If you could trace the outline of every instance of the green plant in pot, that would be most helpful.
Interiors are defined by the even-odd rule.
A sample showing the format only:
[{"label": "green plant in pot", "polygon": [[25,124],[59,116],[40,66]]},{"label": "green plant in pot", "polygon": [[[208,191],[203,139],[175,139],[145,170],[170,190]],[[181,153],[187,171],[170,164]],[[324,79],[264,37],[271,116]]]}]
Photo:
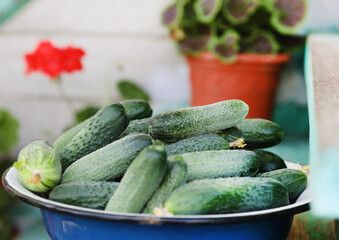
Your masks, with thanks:
[{"label": "green plant in pot", "polygon": [[227,99],[241,99],[250,105],[250,111],[248,117],[270,118],[276,89],[278,84],[279,75],[282,67],[290,58],[290,53],[303,47],[305,43],[305,37],[292,35],[306,16],[307,0],[177,0],[162,12],[162,22],[169,30],[169,35],[175,42],[179,52],[185,55],[190,69],[191,84],[192,88],[191,105],[195,106],[208,104]]}]

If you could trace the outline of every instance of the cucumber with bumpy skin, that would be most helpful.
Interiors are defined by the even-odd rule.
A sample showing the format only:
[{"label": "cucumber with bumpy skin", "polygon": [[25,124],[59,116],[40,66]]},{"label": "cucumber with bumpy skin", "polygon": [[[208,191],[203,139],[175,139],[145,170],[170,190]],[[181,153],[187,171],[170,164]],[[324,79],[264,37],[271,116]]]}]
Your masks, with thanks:
[{"label": "cucumber with bumpy skin", "polygon": [[142,151],[133,161],[124,175],[117,189],[108,203],[105,209],[106,211],[130,213],[140,213],[144,206],[160,184],[165,174],[167,165],[167,160],[166,153],[163,146],[149,146]]},{"label": "cucumber with bumpy skin", "polygon": [[151,198],[147,203],[145,208],[143,212],[146,213],[153,213],[155,207],[163,207],[165,202],[172,192],[178,187],[182,185],[186,182],[187,178],[187,165],[180,157],[168,162],[168,165],[165,177],[159,187],[155,192]]},{"label": "cucumber with bumpy skin", "polygon": [[151,122],[150,131],[151,135],[156,139],[169,143],[175,142],[186,138],[217,131],[231,127],[239,123],[247,116],[249,109],[247,104],[240,100],[228,100],[204,106],[186,108],[168,111],[154,116]]},{"label": "cucumber with bumpy skin", "polygon": [[124,108],[120,103],[115,103],[106,106],[100,109],[87,123],[72,139],[60,155],[62,165],[64,170],[71,164],[77,160],[90,153],[96,150],[105,146],[110,143],[118,137],[126,128],[129,122],[129,120]]},{"label": "cucumber with bumpy skin", "polygon": [[289,204],[287,188],[282,183],[274,179],[266,178],[260,178],[244,177],[242,178],[227,178],[211,179],[197,180],[186,184],[174,191],[165,203],[165,207],[167,211],[177,215],[186,214],[184,215],[205,214],[212,214],[233,213],[253,211],[278,207]]},{"label": "cucumber with bumpy skin", "polygon": [[45,192],[53,188],[57,185],[60,180],[61,176],[61,165],[60,160],[57,154],[50,144],[45,141],[39,140],[38,141],[34,141],[22,149],[19,154],[17,162],[14,163],[14,167],[19,170],[18,171],[17,175],[20,182],[24,187],[32,191],[37,192]]},{"label": "cucumber with bumpy skin", "polygon": [[254,151],[257,155],[260,162],[260,167],[258,172],[260,173],[269,172],[275,170],[286,168],[287,168],[286,164],[285,164],[284,160],[277,155],[271,152],[259,149],[258,150],[254,150]]},{"label": "cucumber with bumpy skin", "polygon": [[170,144],[164,147],[168,156],[172,155],[176,155],[190,152],[194,152],[212,150],[224,150],[229,149],[229,145],[228,141],[219,136],[215,134],[204,134],[206,135],[201,135],[181,140],[175,143]]},{"label": "cucumber with bumpy skin", "polygon": [[122,132],[118,138],[121,138],[126,136],[132,133],[143,133],[148,134],[148,131],[150,123],[152,118],[146,118],[142,119],[138,119],[130,121],[129,125],[127,127],[123,133]]},{"label": "cucumber with bumpy skin", "polygon": [[181,156],[188,166],[188,181],[199,179],[214,178],[233,177],[237,177],[252,176],[256,174],[260,166],[259,161],[255,153],[251,151],[243,150],[219,150],[217,151],[211,151],[195,152],[187,153],[177,156]]},{"label": "cucumber with bumpy skin", "polygon": [[90,119],[88,119],[84,121],[78,124],[77,124],[64,132],[54,141],[53,146],[53,147],[58,154],[61,154],[64,150],[66,146],[70,143],[73,138],[78,132],[84,128],[89,120]]},{"label": "cucumber with bumpy skin", "polygon": [[130,100],[122,101],[121,103],[125,109],[127,114],[128,115],[130,120],[140,119],[147,118],[152,116],[153,111],[151,107],[147,101],[140,99],[134,99]]},{"label": "cucumber with bumpy skin", "polygon": [[296,200],[299,196],[305,189],[307,184],[307,175],[301,171],[300,170],[292,169],[280,169],[274,171],[263,173],[257,174],[256,177],[261,177],[276,179],[285,185],[288,191],[290,201]]},{"label": "cucumber with bumpy skin", "polygon": [[280,143],[284,139],[284,134],[282,128],[277,124],[271,121],[263,119],[245,119],[240,123],[236,126],[242,131],[243,137],[248,148],[266,148],[274,146]]},{"label": "cucumber with bumpy skin", "polygon": [[107,204],[109,200],[112,196],[119,184],[120,183],[115,182],[93,181],[81,181],[77,182],[72,182],[59,185],[52,190],[49,195],[49,199],[55,201],[67,204],[89,208],[98,209],[104,209]]},{"label": "cucumber with bumpy skin", "polygon": [[140,152],[144,148],[152,144],[150,136],[145,134],[131,134],[123,138],[105,146],[92,153],[87,155],[70,165],[62,175],[62,183],[78,181],[101,181],[117,179],[123,175],[132,161]]}]

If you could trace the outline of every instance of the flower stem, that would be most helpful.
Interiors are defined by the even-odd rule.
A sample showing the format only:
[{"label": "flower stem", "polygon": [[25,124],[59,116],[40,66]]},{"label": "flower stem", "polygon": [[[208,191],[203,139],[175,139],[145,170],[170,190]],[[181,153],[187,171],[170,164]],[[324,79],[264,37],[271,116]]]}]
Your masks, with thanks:
[{"label": "flower stem", "polygon": [[52,80],[55,82],[59,95],[61,98],[66,104],[69,109],[72,113],[74,112],[75,108],[74,102],[72,100],[68,95],[62,85],[62,83],[60,77],[55,80]]}]

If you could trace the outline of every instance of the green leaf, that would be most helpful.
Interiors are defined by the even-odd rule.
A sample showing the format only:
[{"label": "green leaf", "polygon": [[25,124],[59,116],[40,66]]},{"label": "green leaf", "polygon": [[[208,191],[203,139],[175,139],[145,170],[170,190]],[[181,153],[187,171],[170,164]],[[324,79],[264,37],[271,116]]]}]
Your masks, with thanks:
[{"label": "green leaf", "polygon": [[174,3],[165,8],[165,9],[162,13],[161,19],[163,25],[169,28],[174,28],[178,27],[180,22],[183,17],[183,4]]},{"label": "green leaf", "polygon": [[12,149],[17,143],[19,138],[18,135],[19,123],[15,117],[10,114],[11,113],[6,110],[0,109],[0,154],[4,154],[10,152]]},{"label": "green leaf", "polygon": [[256,30],[254,31],[253,31],[249,38],[244,41],[243,51],[245,52],[257,54],[274,54],[278,52],[280,47],[278,42],[274,36],[274,35],[269,32],[265,31]]},{"label": "green leaf", "polygon": [[279,32],[283,34],[291,34],[295,32],[305,18],[307,11],[307,0],[266,0],[264,5],[268,10],[272,12],[271,21],[272,26]]},{"label": "green leaf", "polygon": [[224,0],[197,0],[194,5],[195,11],[200,22],[205,23],[211,23],[215,18],[221,8],[223,1]]},{"label": "green leaf", "polygon": [[140,87],[134,83],[128,80],[122,80],[117,83],[118,90],[120,95],[122,99],[126,100],[133,99],[142,99],[146,101],[149,101],[150,99],[149,95]]},{"label": "green leaf", "polygon": [[225,63],[231,63],[236,62],[239,49],[239,43],[240,35],[236,31],[232,29],[227,29],[220,38],[214,37],[211,43],[210,48],[213,54],[220,60]]},{"label": "green leaf", "polygon": [[250,16],[254,13],[259,5],[258,0],[225,0],[222,8],[225,18],[234,24],[241,24],[247,21]]}]

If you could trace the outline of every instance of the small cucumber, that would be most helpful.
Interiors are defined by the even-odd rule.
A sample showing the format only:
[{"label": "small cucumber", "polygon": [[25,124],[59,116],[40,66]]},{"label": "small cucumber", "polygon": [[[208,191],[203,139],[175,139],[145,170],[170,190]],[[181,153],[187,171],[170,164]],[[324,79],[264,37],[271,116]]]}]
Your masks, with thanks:
[{"label": "small cucumber", "polygon": [[132,99],[134,100],[130,100],[122,101],[121,103],[125,109],[128,116],[130,120],[140,119],[147,118],[152,116],[153,111],[151,107],[147,101],[139,99]]},{"label": "small cucumber", "polygon": [[139,119],[130,121],[130,122],[126,129],[125,130],[118,138],[121,138],[126,136],[132,133],[137,133],[135,132],[148,134],[148,131],[150,124],[152,118],[145,118],[143,119]]},{"label": "small cucumber", "polygon": [[216,132],[216,134],[217,134],[225,139],[229,142],[233,142],[239,139],[240,138],[242,138],[242,132],[238,127],[234,126],[234,127],[229,128]]},{"label": "small cucumber", "polygon": [[150,136],[145,134],[131,134],[127,136],[93,152],[87,155],[70,165],[63,174],[61,182],[64,183],[78,181],[101,181],[117,179],[123,175],[132,161],[140,152],[144,148],[152,144]]},{"label": "small cucumber", "polygon": [[66,146],[70,143],[73,138],[78,132],[84,128],[89,120],[89,119],[86,120],[74,126],[67,130],[63,133],[54,141],[53,146],[53,147],[57,153],[57,154],[61,154],[64,150]]},{"label": "small cucumber", "polygon": [[167,164],[165,148],[161,146],[149,146],[144,149],[133,161],[124,175],[117,189],[108,203],[105,209],[106,211],[130,213],[140,213],[148,200],[156,190],[160,184],[165,174]]},{"label": "small cucumber", "polygon": [[59,185],[53,189],[49,195],[49,199],[55,201],[67,204],[89,208],[98,209],[104,209],[109,200],[112,196],[119,184],[120,183],[114,182],[109,182],[99,181],[95,182],[87,181],[81,181],[77,182],[66,183]]},{"label": "small cucumber", "polygon": [[281,169],[273,171],[264,173],[257,174],[256,177],[266,178],[270,178],[275,179],[279,181],[285,185],[288,191],[290,201],[296,200],[299,196],[305,189],[307,185],[307,175],[301,171],[294,169]]},{"label": "small cucumber", "polygon": [[284,136],[283,131],[280,126],[273,122],[268,120],[262,119],[245,119],[240,123],[236,126],[242,131],[243,137],[248,148],[266,148],[274,146],[278,144],[283,140]]},{"label": "small cucumber", "polygon": [[105,146],[110,143],[118,137],[126,128],[129,122],[129,120],[124,108],[120,103],[115,103],[106,106],[100,109],[87,123],[72,139],[69,144],[65,147],[64,151],[60,154],[61,162],[64,170],[71,164],[77,160],[90,153],[96,150]]},{"label": "small cucumber", "polygon": [[172,155],[176,155],[190,152],[194,152],[212,150],[222,150],[229,149],[229,145],[228,141],[219,136],[215,134],[204,134],[206,135],[201,135],[181,140],[175,143],[170,144],[164,147],[168,156]]},{"label": "small cucumber", "polygon": [[61,165],[60,160],[57,154],[50,144],[45,141],[40,140],[34,141],[22,149],[19,154],[17,162],[14,163],[14,167],[18,170],[17,176],[20,183],[26,188],[32,191],[37,192],[45,192],[53,188],[57,185],[60,180],[62,171],[61,170]]},{"label": "small cucumber", "polygon": [[168,166],[165,177],[159,187],[155,192],[151,198],[147,203],[145,208],[143,212],[146,213],[153,213],[154,208],[159,207],[163,207],[167,199],[174,190],[185,183],[187,179],[187,165],[180,157],[168,162]]},{"label": "small cucumber", "polygon": [[213,178],[234,177],[252,176],[256,174],[260,166],[259,161],[255,153],[251,151],[243,150],[220,150],[216,151],[211,151],[195,152],[187,153],[180,155],[187,164],[188,166],[188,181],[199,179]]},{"label": "small cucumber", "polygon": [[258,172],[261,173],[268,172],[279,169],[287,168],[286,164],[285,164],[284,160],[277,155],[271,152],[263,150],[260,150],[258,149],[253,151],[257,154],[259,161],[260,159],[260,167]]},{"label": "small cucumber", "polygon": [[156,139],[169,143],[175,142],[186,138],[217,131],[231,127],[242,121],[248,113],[249,108],[247,104],[240,100],[228,100],[204,106],[192,107],[168,111],[154,116],[151,122],[150,131],[151,135]]},{"label": "small cucumber", "polygon": [[233,213],[253,211],[278,207],[290,204],[289,203],[287,189],[282,183],[274,179],[266,178],[260,178],[245,177],[241,178],[227,178],[211,179],[197,180],[186,184],[176,189],[169,197],[165,204],[167,211],[177,215],[214,214]]}]

